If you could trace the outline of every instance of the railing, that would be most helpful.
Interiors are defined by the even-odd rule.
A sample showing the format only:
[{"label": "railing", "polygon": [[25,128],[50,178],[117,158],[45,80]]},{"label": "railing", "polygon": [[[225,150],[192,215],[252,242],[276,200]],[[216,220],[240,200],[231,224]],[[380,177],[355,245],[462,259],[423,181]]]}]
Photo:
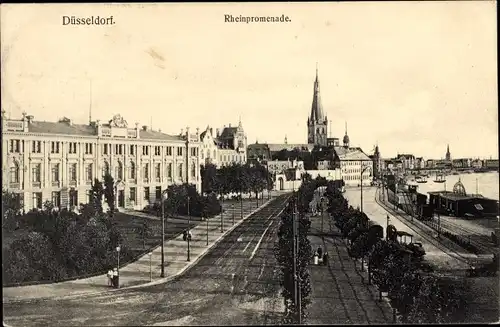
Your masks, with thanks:
[{"label": "railing", "polygon": [[147,178],[143,178],[143,182],[145,183],[149,183],[149,179]]},{"label": "railing", "polygon": [[10,188],[13,189],[19,189],[20,187],[20,183],[18,182],[10,182],[9,185]]},{"label": "railing", "polygon": [[40,188],[41,186],[41,182],[37,181],[39,182],[32,182],[32,187],[35,188]]},{"label": "railing", "polygon": [[77,181],[76,180],[72,180],[70,181],[69,182],[69,186],[76,186],[77,185]]},{"label": "railing", "polygon": [[86,185],[91,185],[92,184],[92,180],[87,180],[86,183]]},{"label": "railing", "polygon": [[161,178],[159,177],[157,177],[155,178],[156,182],[160,182],[161,180]]},{"label": "railing", "polygon": [[52,181],[51,184],[53,187],[59,187],[60,183],[59,181]]}]

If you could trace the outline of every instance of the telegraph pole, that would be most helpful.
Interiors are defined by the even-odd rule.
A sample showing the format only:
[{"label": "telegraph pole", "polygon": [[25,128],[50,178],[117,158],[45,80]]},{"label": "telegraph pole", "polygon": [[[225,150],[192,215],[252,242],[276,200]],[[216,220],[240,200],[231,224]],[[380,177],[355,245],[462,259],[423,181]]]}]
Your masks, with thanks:
[{"label": "telegraph pole", "polygon": [[188,247],[187,250],[187,261],[190,261],[190,224],[191,220],[190,211],[190,199],[188,195],[187,199],[187,203],[188,219],[188,225],[187,242]]}]

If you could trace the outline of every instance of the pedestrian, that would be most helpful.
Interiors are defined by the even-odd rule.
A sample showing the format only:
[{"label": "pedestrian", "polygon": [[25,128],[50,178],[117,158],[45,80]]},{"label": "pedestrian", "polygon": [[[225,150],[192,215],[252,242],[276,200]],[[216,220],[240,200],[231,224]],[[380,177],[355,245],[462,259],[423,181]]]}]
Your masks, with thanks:
[{"label": "pedestrian", "polygon": [[113,273],[113,284],[115,288],[118,288],[119,284],[119,277],[117,268],[114,268]]},{"label": "pedestrian", "polygon": [[328,261],[328,253],[326,250],[325,253],[323,255],[323,264],[326,265],[327,265]]},{"label": "pedestrian", "polygon": [[313,259],[314,265],[318,265],[319,260],[319,256],[317,252],[316,251],[313,257]]},{"label": "pedestrian", "polygon": [[109,269],[107,273],[108,281],[108,286],[113,286],[113,270],[111,269]]},{"label": "pedestrian", "polygon": [[318,247],[317,252],[319,257],[322,257],[322,254],[323,252],[321,247]]}]

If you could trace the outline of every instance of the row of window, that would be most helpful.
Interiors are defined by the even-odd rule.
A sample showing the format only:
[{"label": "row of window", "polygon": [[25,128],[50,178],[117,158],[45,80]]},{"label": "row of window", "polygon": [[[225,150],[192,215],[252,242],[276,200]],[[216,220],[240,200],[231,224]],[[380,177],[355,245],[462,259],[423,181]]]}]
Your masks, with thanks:
[{"label": "row of window", "polygon": [[[142,155],[148,155],[152,146],[155,156],[160,156],[162,153],[162,149],[166,156],[173,156],[173,146],[154,146],[144,145],[142,148]],[[125,154],[126,145],[122,144],[111,144],[102,144],[102,154],[116,154],[121,155]],[[24,146],[21,140],[10,140],[9,147],[9,153],[20,153],[24,152]],[[60,153],[62,145],[60,141],[52,141],[50,144],[50,153]],[[42,153],[42,141],[32,141],[31,153]],[[84,154],[93,154],[96,145],[92,143],[84,143]],[[77,154],[77,142],[68,142],[68,154]],[[136,145],[128,145],[128,155],[135,155],[136,151]],[[177,147],[177,156],[183,156],[184,151],[184,147]],[[191,156],[198,156],[198,148],[191,148]]]},{"label": "row of window", "polygon": [[[33,192],[32,195],[33,204],[33,208],[42,209],[44,204],[42,192]],[[69,190],[68,202],[70,207],[78,206],[78,191],[74,190]],[[53,191],[51,194],[51,200],[52,204],[56,207],[61,207],[61,191]],[[129,200],[132,201],[137,202],[137,187],[130,187],[129,192]],[[144,187],[143,192],[143,199],[150,201],[150,187]],[[162,193],[162,189],[160,185],[155,188],[155,199],[160,201]],[[119,197],[117,205],[121,207],[125,205],[125,200]],[[90,203],[92,195],[89,191],[87,194],[87,199],[88,203]],[[19,197],[17,202],[22,202],[21,197]]]},{"label": "row of window", "polygon": [[[10,169],[9,176],[10,174],[10,184],[16,184],[20,183],[20,167],[15,161]],[[33,183],[41,183],[42,178],[41,177],[41,163],[37,163],[31,165],[31,175]],[[69,182],[76,182],[78,177],[78,168],[76,163],[72,163],[68,165],[68,176]],[[51,165],[51,182],[57,183],[60,182],[60,163],[56,163]],[[124,171],[122,163],[118,162],[115,168],[114,174],[112,174],[115,179],[120,180],[124,180]],[[93,164],[91,163],[85,166],[85,180],[89,182],[93,180]],[[128,171],[128,178],[132,180],[136,180],[136,170],[135,163],[131,161]],[[145,163],[142,167],[142,175],[145,181],[149,180],[150,163]],[[157,181],[161,180],[161,163],[156,163],[154,166],[154,177]],[[173,176],[173,164],[169,162],[166,166],[166,175],[170,180]],[[102,170],[102,176],[108,173],[111,173],[109,164],[105,161]],[[177,169],[177,177],[182,178],[183,176],[183,163],[179,163]],[[191,165],[191,177],[196,178],[196,165]]]},{"label": "row of window", "polygon": [[[343,180],[351,181],[352,180],[358,180],[360,179],[359,177],[361,176],[356,175],[352,176],[348,175],[344,176],[343,175]],[[365,175],[363,175],[362,178],[364,180],[369,179],[372,177]]]}]

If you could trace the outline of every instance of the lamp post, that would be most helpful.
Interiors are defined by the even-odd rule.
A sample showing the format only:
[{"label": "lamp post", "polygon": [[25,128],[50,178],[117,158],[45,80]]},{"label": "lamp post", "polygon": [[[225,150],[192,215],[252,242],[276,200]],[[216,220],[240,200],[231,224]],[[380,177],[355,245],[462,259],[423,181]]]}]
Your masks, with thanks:
[{"label": "lamp post", "polygon": [[191,220],[190,213],[190,198],[188,194],[187,200],[187,204],[188,220],[188,225],[187,242],[187,246],[188,244],[187,251],[187,261],[190,261],[190,224]]},{"label": "lamp post", "polygon": [[209,216],[205,217],[206,223],[206,244],[208,247],[209,243],[209,226],[208,217]]},{"label": "lamp post", "polygon": [[235,203],[231,204],[232,218],[232,222],[234,226],[235,223],[235,215],[234,208],[234,204]]},{"label": "lamp post", "polygon": [[117,288],[120,288],[120,284],[119,279],[120,281],[120,275],[119,271],[120,267],[120,252],[121,248],[119,244],[116,248],[117,254],[117,284]]},{"label": "lamp post", "polygon": [[367,165],[362,168],[361,170],[361,174],[360,179],[361,177],[361,184],[360,182],[361,188],[361,202],[360,209],[362,214],[363,212],[363,173],[368,169],[370,169],[371,172],[371,167],[368,165]]},{"label": "lamp post", "polygon": [[324,231],[323,227],[324,223],[324,204],[325,198],[322,196],[320,201],[321,205],[321,233],[325,232]]},{"label": "lamp post", "polygon": [[165,203],[166,198],[167,199],[168,195],[166,191],[164,191],[162,195],[161,201],[162,217],[162,232],[161,253],[161,278],[165,278],[165,253],[164,249],[165,237],[166,220],[165,219],[165,207],[164,209]]},{"label": "lamp post", "polygon": [[386,240],[388,240],[388,232],[387,234],[390,219],[388,214],[387,216],[386,214]]},{"label": "lamp post", "polygon": [[148,253],[149,257],[150,265],[150,283],[152,280],[152,253],[150,253],[152,252]]}]

